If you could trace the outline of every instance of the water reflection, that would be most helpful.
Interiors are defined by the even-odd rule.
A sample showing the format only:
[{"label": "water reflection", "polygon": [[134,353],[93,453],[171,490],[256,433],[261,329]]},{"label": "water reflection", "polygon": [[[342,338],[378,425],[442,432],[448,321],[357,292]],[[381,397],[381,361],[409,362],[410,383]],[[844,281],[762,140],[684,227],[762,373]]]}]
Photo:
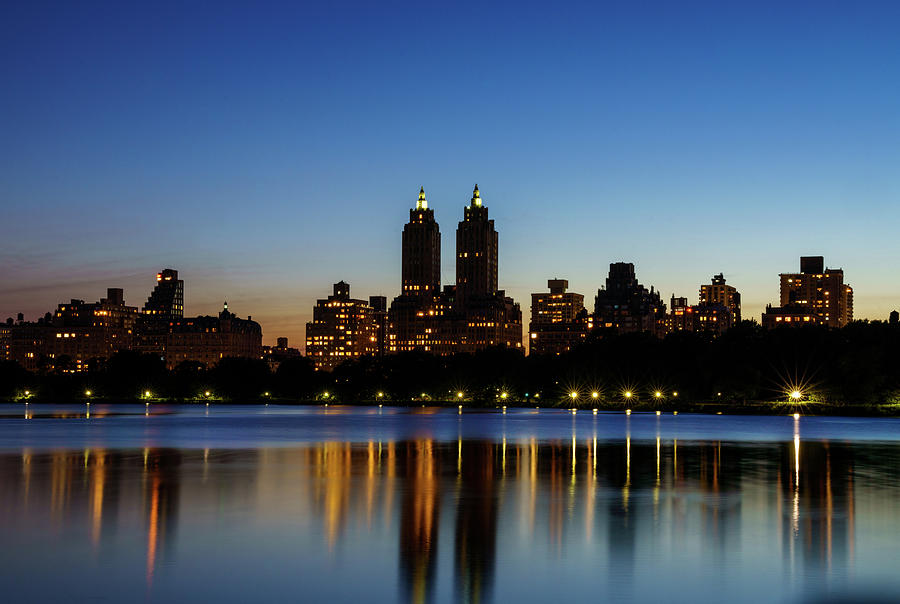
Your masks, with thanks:
[{"label": "water reflection", "polygon": [[432,440],[405,443],[403,464],[405,468],[404,477],[406,481],[401,508],[399,536],[399,562],[405,598],[412,602],[425,602],[432,599],[437,563],[438,530],[440,513],[440,469]]},{"label": "water reflection", "polygon": [[[699,595],[735,590],[748,598],[799,597],[846,586],[854,571],[857,548],[878,565],[878,530],[896,529],[898,501],[895,482],[896,445],[794,441],[762,445],[677,441],[664,439],[612,442],[574,435],[571,440],[463,440],[441,443],[426,437],[406,442],[325,442],[294,448],[248,450],[92,449],[0,455],[0,536],[17,554],[5,553],[0,561],[23,582],[40,551],[27,543],[41,543],[72,565],[65,572],[100,573],[92,560],[120,556],[133,573],[135,543],[142,543],[141,570],[150,600],[189,587],[174,569],[191,569],[200,559],[186,554],[196,539],[220,549],[220,573],[241,575],[235,547],[260,554],[268,567],[283,570],[278,589],[296,588],[299,576],[288,572],[304,554],[330,560],[318,576],[303,575],[305,592],[326,596],[361,564],[374,564],[371,551],[396,546],[396,592],[376,595],[413,602],[448,600],[483,603],[513,593],[539,600],[560,593],[642,599],[668,592]],[[541,568],[565,569],[574,566],[581,583],[549,585],[530,576]],[[861,508],[871,530],[859,544],[856,526]],[[248,532],[249,541],[229,541],[218,535],[237,528]],[[276,545],[278,530],[297,537]],[[56,593],[47,584],[42,594]]]}]

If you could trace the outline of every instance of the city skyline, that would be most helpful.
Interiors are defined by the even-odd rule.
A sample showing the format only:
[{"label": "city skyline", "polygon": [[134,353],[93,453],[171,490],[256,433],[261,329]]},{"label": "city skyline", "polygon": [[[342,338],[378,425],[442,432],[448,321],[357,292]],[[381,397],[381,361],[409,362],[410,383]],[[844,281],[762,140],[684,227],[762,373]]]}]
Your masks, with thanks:
[{"label": "city skyline", "polygon": [[[491,296],[499,295],[503,300],[504,290],[499,289],[498,233],[494,228],[494,220],[487,221],[488,205],[483,205],[478,186],[476,184],[469,205],[464,207],[465,218],[459,224],[459,229],[471,229],[470,216],[477,216],[476,222],[482,223],[489,230],[475,238],[481,243],[471,241],[471,234],[464,236],[457,230],[457,246],[454,254],[456,263],[456,274],[455,285],[444,285],[445,291],[440,293],[442,280],[436,282],[435,271],[441,270],[441,261],[434,258],[435,250],[440,250],[441,246],[439,224],[434,218],[434,211],[429,205],[424,187],[420,188],[414,207],[409,209],[410,221],[405,226],[402,234],[403,260],[401,285],[398,291],[400,295],[392,304],[392,314],[394,305],[412,296],[413,304],[405,312],[413,311],[412,316],[404,318],[400,315],[377,328],[379,345],[369,350],[361,351],[355,354],[381,354],[410,349],[432,350],[433,343],[426,341],[414,343],[414,339],[409,341],[408,348],[404,345],[399,346],[405,337],[411,337],[411,333],[404,336],[406,327],[402,327],[415,317],[416,311],[426,310],[426,314],[435,314],[434,311],[427,312],[428,307],[443,308],[438,314],[443,314],[456,308],[453,298],[460,298],[458,292],[460,283],[464,283],[474,275],[480,275],[479,279],[486,280],[482,287],[486,295]],[[833,327],[842,327],[850,320],[861,318],[853,315],[853,289],[847,284],[846,289],[849,294],[849,310],[846,316],[842,314],[844,310],[828,307],[835,314],[830,322],[827,319],[829,311],[824,309],[827,304],[828,288],[844,291],[843,270],[829,267],[822,256],[800,256],[800,273],[786,271],[779,274],[780,286],[780,300],[766,305],[758,320],[754,317],[745,317],[758,323],[764,327],[774,327],[776,319],[772,318],[767,321],[767,316],[774,312],[784,312],[790,315],[799,312],[807,315],[806,321],[820,321]],[[625,319],[625,323],[620,323],[610,316],[596,324],[598,328],[604,326],[604,321],[612,321],[605,324],[621,332],[634,330],[663,334],[681,330],[684,326],[677,327],[670,322],[675,314],[681,315],[691,300],[690,296],[672,294],[671,302],[667,305],[660,289],[655,292],[652,283],[649,290],[640,284],[636,270],[632,263],[614,262],[609,264],[608,279],[590,292],[597,291],[598,296],[595,300],[595,304],[599,304],[600,296],[616,291],[621,287],[627,289],[635,287],[634,292],[644,291],[644,295],[655,296],[655,303],[650,299],[650,305],[659,305],[661,310],[650,312],[656,317],[651,320],[652,325],[631,325],[632,320],[641,320],[638,315]],[[140,313],[152,321],[155,315],[159,315],[164,320],[170,310],[175,313],[174,317],[179,320],[184,311],[184,281],[178,279],[178,271],[167,267],[156,274],[157,286],[150,294]],[[696,288],[698,292],[696,309],[711,303],[706,298],[711,297],[714,288],[719,287],[723,293],[717,294],[720,298],[712,301],[715,309],[720,304],[732,305],[723,296],[736,296],[734,309],[727,311],[731,315],[726,324],[719,325],[716,330],[720,333],[739,321],[741,316],[741,293],[732,285],[727,285],[723,273],[712,275],[712,284],[701,284]],[[592,329],[601,312],[600,307],[595,305],[593,311],[589,311],[591,295],[589,293],[587,307],[580,302],[578,308],[584,308],[587,314],[573,323],[571,318],[564,320],[564,332],[573,329],[581,334],[559,350],[567,350],[571,342],[580,341]],[[307,322],[302,337],[292,340],[289,335],[281,333],[274,336],[270,335],[263,343],[273,342],[269,345],[287,349],[289,341],[296,347],[305,349],[309,342],[309,331],[314,322]],[[521,330],[522,341],[526,342],[535,337],[529,326],[532,321],[531,312],[540,297],[546,296],[546,292],[532,292],[530,296],[532,301],[526,312],[521,313],[521,320],[514,326]],[[361,305],[365,312],[380,311],[383,321],[387,319],[387,296],[379,295],[370,295],[367,300],[350,300]],[[326,300],[319,298],[313,309],[314,315],[321,306],[335,299],[349,298],[349,284],[342,280],[333,285],[334,295]],[[552,294],[555,287],[560,288],[554,293],[564,293],[569,289],[567,280],[556,277],[546,280]],[[470,268],[463,256],[485,256],[478,263],[484,263],[484,267],[477,269]],[[20,312],[10,315],[9,321],[16,317],[18,321],[35,321],[45,315],[39,313],[33,317]],[[108,288],[109,296],[116,296],[116,304],[124,305],[124,288]],[[459,349],[459,343],[451,344],[449,340],[445,351],[442,347],[434,348],[440,354],[462,351],[465,347]],[[58,305],[57,316],[60,310],[65,310],[66,300],[71,300],[72,305],[81,303],[92,298],[77,299],[73,297],[62,300]],[[481,307],[468,320],[490,320],[487,315],[479,314],[488,311]],[[487,340],[474,339],[470,340],[477,348],[495,343]],[[428,234],[413,235],[409,228],[414,225],[418,228],[426,228]],[[468,249],[481,250],[484,245],[488,245],[488,253],[463,253],[459,251]],[[513,305],[517,311],[520,305],[514,299],[507,297],[507,303],[512,306],[505,312],[510,312]],[[800,277],[804,277],[802,273],[809,273],[810,280],[804,280],[803,290],[800,289]],[[790,294],[786,288],[791,281],[796,281],[794,288],[798,291]],[[619,309],[619,303],[626,303],[624,299],[607,301],[606,305],[615,303],[615,308]],[[583,303],[584,295],[577,292],[570,292],[567,296],[577,296]],[[462,296],[462,306],[452,312],[458,312],[466,307],[466,296]],[[439,337],[455,339],[459,336],[447,332]],[[160,285],[167,289],[162,299],[157,298],[160,294]],[[836,272],[840,280],[833,283],[829,281]],[[229,315],[227,299],[224,303],[224,314]],[[616,290],[610,289],[611,278],[616,285]],[[821,318],[817,319],[811,315],[821,311]],[[477,338],[497,337],[501,334],[490,336],[483,334]],[[820,310],[808,312],[804,309],[817,307]],[[504,345],[515,347],[521,345],[508,342]],[[413,285],[420,282],[431,284],[427,286]],[[524,348],[526,353],[530,352],[530,346],[526,344]],[[399,337],[395,344],[387,341]],[[434,290],[430,294],[418,290]],[[430,334],[434,325],[427,325]],[[643,315],[644,322],[651,315]],[[887,320],[886,316],[873,320]],[[107,299],[101,299],[100,304],[106,303]],[[137,313],[137,307],[133,307],[131,311]],[[820,294],[814,294],[818,286]],[[801,303],[799,307],[793,306],[797,302]],[[411,247],[407,248],[407,237]],[[423,329],[427,326],[422,324],[419,329]],[[441,297],[449,295],[446,301]],[[166,310],[153,310],[158,307]],[[46,312],[47,317],[54,313]],[[897,312],[892,309],[891,316]],[[734,294],[725,293],[726,289]],[[404,309],[409,303],[403,303]],[[475,334],[468,334],[472,339]],[[821,281],[823,276],[824,272],[825,281]],[[459,326],[451,329],[459,330]],[[400,323],[395,323],[399,317]],[[640,313],[648,312],[643,309]]]},{"label": "city skyline", "polygon": [[[130,303],[141,301],[150,276],[163,266],[177,268],[187,282],[185,313],[216,314],[225,299],[263,324],[267,345],[281,335],[300,343],[314,303],[339,279],[361,294],[394,296],[400,280],[400,230],[419,187],[424,185],[438,224],[453,225],[477,181],[501,232],[501,286],[521,302],[555,276],[569,281],[570,289],[591,298],[611,262],[632,262],[641,282],[696,303],[698,285],[719,272],[742,292],[744,315],[756,318],[780,297],[774,275],[792,270],[799,255],[824,255],[843,269],[856,289],[855,316],[883,320],[899,303],[900,248],[890,218],[900,195],[895,167],[900,159],[900,80],[896,3],[869,3],[865,8],[760,6],[751,11],[709,3],[638,8],[577,5],[552,13],[540,4],[519,4],[514,14],[498,6],[358,8],[339,15],[327,7],[277,7],[270,11],[248,11],[227,2],[216,8],[163,6],[153,17],[137,6],[105,5],[102,20],[78,6],[12,6],[0,27],[0,70],[10,92],[0,100],[3,236],[0,252],[0,315],[37,317],[68,298],[96,299],[108,287],[122,287]],[[452,283],[453,250],[444,246],[441,282]]]}]

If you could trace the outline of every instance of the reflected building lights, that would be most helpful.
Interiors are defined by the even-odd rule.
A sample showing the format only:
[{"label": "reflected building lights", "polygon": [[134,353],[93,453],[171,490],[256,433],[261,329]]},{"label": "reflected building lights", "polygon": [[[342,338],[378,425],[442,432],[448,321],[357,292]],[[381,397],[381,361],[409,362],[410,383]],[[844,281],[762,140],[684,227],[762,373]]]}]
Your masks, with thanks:
[{"label": "reflected building lights", "polygon": [[[646,547],[681,541],[702,549],[712,562],[711,572],[728,568],[723,561],[752,529],[754,540],[768,540],[788,578],[825,576],[825,587],[835,585],[853,570],[855,509],[870,510],[874,500],[871,477],[892,477],[893,467],[877,454],[879,444],[858,455],[856,445],[806,440],[801,446],[798,425],[790,442],[736,446],[727,442],[672,442],[671,459],[658,430],[653,441],[627,429],[623,441],[604,441],[596,430],[579,442],[574,428],[555,440],[504,434],[495,440],[437,440],[334,442],[212,455],[209,448],[180,452],[146,448],[126,455],[96,448],[33,453],[29,449],[0,460],[0,476],[7,492],[0,494],[0,504],[20,506],[23,512],[6,518],[27,519],[31,531],[56,531],[76,517],[83,528],[76,537],[102,557],[123,546],[131,523],[136,531],[148,587],[169,589],[174,554],[184,550],[174,530],[179,508],[194,516],[215,503],[228,518],[237,512],[295,522],[300,513],[311,516],[317,548],[338,553],[335,559],[387,534],[398,546],[399,597],[415,603],[433,600],[444,565],[452,566],[458,600],[485,601],[492,595],[495,561],[507,556],[510,542],[549,546],[552,553],[571,557],[573,544],[594,550],[607,543],[611,588],[622,589],[645,579],[647,570],[640,567]],[[854,463],[869,463],[860,491],[865,501],[856,507]],[[885,505],[882,486],[875,505]],[[182,539],[196,537],[193,526]],[[511,540],[509,530],[522,532]]]},{"label": "reflected building lights", "polygon": [[102,451],[95,456],[93,484],[90,507],[92,511],[92,542],[95,547],[99,544],[101,533],[101,528],[103,509],[103,501],[106,469],[104,461],[104,455]]}]

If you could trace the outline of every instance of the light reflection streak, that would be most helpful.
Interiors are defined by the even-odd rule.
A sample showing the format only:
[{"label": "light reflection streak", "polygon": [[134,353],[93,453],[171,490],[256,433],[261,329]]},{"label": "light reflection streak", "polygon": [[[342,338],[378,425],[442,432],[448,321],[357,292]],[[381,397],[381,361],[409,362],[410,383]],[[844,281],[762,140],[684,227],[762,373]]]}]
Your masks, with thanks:
[{"label": "light reflection streak", "polygon": [[577,447],[576,438],[575,434],[573,433],[571,444],[571,449],[572,453],[571,458],[571,484],[574,486],[576,482],[576,451]]},{"label": "light reflection streak", "polygon": [[678,479],[677,468],[677,439],[673,439],[673,482],[677,484]]},{"label": "light reflection streak", "polygon": [[23,450],[22,457],[22,471],[24,483],[23,494],[23,499],[25,505],[27,508],[31,482],[31,468],[32,454],[31,449],[27,448]]},{"label": "light reflection streak", "polygon": [[371,528],[374,510],[374,502],[376,495],[377,475],[377,471],[379,467],[380,447],[380,442],[377,457],[376,454],[374,441],[370,440],[367,444],[367,462],[366,485],[366,524],[367,528]]},{"label": "light reflection streak", "polygon": [[800,464],[800,446],[799,423],[799,418],[794,418],[794,435],[793,439],[795,467],[793,491],[792,510],[792,531],[795,537],[799,534],[799,486]]},{"label": "light reflection streak", "polygon": [[585,536],[587,544],[591,542],[593,535],[594,512],[596,496],[596,460],[595,456],[596,446],[596,435],[593,440],[593,448],[591,440],[585,441],[585,446],[588,456],[588,465],[590,472],[586,468],[585,505]]},{"label": "light reflection streak", "polygon": [[152,584],[155,567],[156,554],[157,548],[159,507],[159,476],[154,476],[153,483],[151,490],[151,498],[149,515],[147,545],[147,553],[146,557],[147,561],[146,578],[148,587]]},{"label": "light reflection streak", "polygon": [[101,533],[101,527],[103,508],[103,503],[105,480],[105,471],[104,454],[101,452],[97,454],[94,469],[93,484],[91,501],[92,517],[92,542],[95,547],[99,544]]},{"label": "light reflection streak", "polygon": [[628,509],[631,481],[631,444],[630,431],[626,439],[626,477],[622,491],[623,508],[627,513]]},{"label": "light reflection streak", "polygon": [[393,502],[395,487],[394,488],[396,473],[396,447],[394,441],[388,441],[387,450],[387,462],[386,479],[384,487],[385,496],[384,521],[386,527],[390,527],[392,518],[391,510],[393,506]]}]

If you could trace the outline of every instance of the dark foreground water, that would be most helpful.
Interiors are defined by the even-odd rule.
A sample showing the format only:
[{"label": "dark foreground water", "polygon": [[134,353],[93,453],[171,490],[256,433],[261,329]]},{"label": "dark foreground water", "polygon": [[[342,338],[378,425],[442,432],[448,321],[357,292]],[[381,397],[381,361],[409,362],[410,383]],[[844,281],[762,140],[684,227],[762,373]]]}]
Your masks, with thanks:
[{"label": "dark foreground water", "polygon": [[543,409],[459,413],[455,410],[366,408],[91,406],[64,407],[7,405],[0,408],[0,595],[2,602],[102,601],[315,602],[467,601],[524,602],[632,601],[659,602],[794,602],[900,598],[900,421],[881,419],[577,413]]}]

